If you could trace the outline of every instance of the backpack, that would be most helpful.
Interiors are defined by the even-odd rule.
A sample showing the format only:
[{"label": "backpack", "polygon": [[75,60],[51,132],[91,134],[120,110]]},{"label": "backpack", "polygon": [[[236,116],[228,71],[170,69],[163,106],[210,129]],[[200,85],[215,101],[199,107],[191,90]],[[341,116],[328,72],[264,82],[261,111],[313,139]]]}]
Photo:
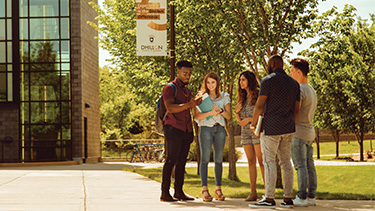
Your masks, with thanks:
[{"label": "backpack", "polygon": [[[165,119],[168,113],[164,103],[163,96],[163,94],[159,99],[157,105],[157,107],[155,117],[155,132],[160,135],[163,136],[164,136],[163,125]],[[172,83],[167,83],[170,85],[174,88],[174,91],[175,97],[177,92],[176,86]]]}]

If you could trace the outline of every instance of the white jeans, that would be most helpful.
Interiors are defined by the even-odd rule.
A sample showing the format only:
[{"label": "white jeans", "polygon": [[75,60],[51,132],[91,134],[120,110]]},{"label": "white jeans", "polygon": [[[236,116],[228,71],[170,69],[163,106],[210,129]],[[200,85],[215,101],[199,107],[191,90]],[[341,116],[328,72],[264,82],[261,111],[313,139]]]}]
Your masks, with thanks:
[{"label": "white jeans", "polygon": [[286,134],[280,135],[265,135],[262,132],[260,137],[261,143],[261,150],[263,154],[263,161],[265,172],[265,194],[266,198],[275,199],[275,191],[277,176],[276,156],[278,156],[280,165],[282,170],[283,179],[284,197],[287,198],[293,198],[293,170],[292,165],[290,160],[291,146],[293,133]]}]

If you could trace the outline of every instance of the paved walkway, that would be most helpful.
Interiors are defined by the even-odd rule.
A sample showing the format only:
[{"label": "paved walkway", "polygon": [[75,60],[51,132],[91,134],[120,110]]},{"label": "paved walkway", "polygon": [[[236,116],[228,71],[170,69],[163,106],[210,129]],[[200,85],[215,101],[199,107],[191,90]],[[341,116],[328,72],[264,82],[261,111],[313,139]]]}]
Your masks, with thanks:
[{"label": "paved walkway", "polygon": [[[256,210],[248,207],[249,203],[244,201],[244,199],[229,199],[222,201],[204,202],[200,199],[190,202],[180,202],[168,203],[159,201],[160,193],[160,183],[154,181],[134,173],[120,170],[125,166],[144,167],[157,167],[161,164],[149,164],[109,163],[99,163],[97,164],[90,164],[59,166],[11,167],[0,167],[0,211],[116,211],[126,211],[151,210],[162,211],[177,210],[188,211],[193,210],[216,211],[231,210],[235,211],[246,210]],[[321,211],[330,210],[361,211],[374,210],[375,206],[375,201],[367,201],[321,200],[317,200],[317,206],[313,207],[301,208],[294,207],[293,211],[307,211],[314,210]],[[285,208],[277,207],[277,210],[290,210]],[[279,206],[282,200],[276,200]]]}]

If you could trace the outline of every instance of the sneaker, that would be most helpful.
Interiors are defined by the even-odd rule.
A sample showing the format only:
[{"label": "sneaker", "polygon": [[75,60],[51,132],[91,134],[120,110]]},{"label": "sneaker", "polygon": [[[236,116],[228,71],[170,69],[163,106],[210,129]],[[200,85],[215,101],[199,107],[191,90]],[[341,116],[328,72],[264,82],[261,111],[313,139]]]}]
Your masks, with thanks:
[{"label": "sneaker", "polygon": [[291,199],[286,201],[285,198],[284,201],[279,205],[282,207],[289,208],[293,208],[294,207],[293,200],[291,200]]},{"label": "sneaker", "polygon": [[307,199],[300,199],[298,196],[298,194],[294,200],[293,199],[293,204],[297,207],[306,207],[308,206],[308,202]]},{"label": "sneaker", "polygon": [[316,206],[316,202],[315,198],[311,198],[307,197],[307,200],[308,206]]},{"label": "sneaker", "polygon": [[268,202],[267,203],[266,198],[267,197],[263,196],[263,199],[262,199],[257,202],[253,204],[249,204],[249,207],[254,208],[261,208],[270,209],[274,209],[276,208],[276,204],[274,200],[272,198],[272,202]]}]

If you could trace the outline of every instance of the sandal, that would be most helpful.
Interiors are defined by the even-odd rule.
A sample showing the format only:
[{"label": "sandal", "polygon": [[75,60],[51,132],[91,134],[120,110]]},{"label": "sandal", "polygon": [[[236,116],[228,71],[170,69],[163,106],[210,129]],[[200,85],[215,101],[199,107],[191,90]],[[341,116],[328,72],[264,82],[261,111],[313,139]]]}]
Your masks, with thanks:
[{"label": "sandal", "polygon": [[215,192],[215,199],[217,200],[224,201],[225,200],[225,196],[223,194],[221,189],[216,189]]},{"label": "sandal", "polygon": [[208,190],[202,190],[202,197],[203,201],[207,202],[211,202],[213,199],[214,198],[210,195]]}]

